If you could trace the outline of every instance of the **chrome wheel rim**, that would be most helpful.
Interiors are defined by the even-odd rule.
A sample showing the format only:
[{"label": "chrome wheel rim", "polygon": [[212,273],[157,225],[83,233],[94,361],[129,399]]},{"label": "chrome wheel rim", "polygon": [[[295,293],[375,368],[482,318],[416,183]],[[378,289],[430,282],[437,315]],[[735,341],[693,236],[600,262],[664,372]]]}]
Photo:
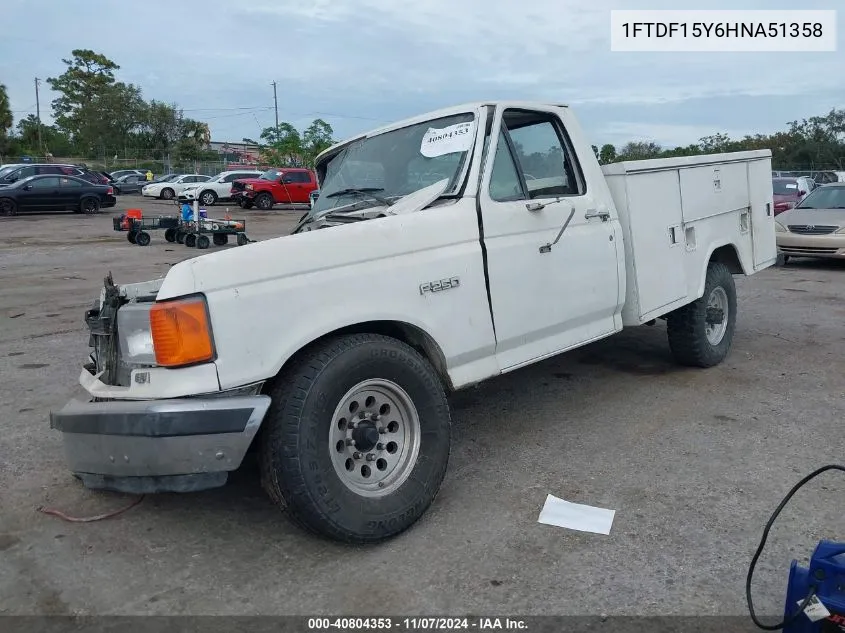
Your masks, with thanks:
[{"label": "chrome wheel rim", "polygon": [[344,395],[332,418],[328,448],[334,468],[341,482],[354,493],[367,497],[378,497],[392,493],[406,481],[415,466],[419,452],[421,431],[418,412],[407,392],[394,382],[382,379],[368,379],[357,384]]},{"label": "chrome wheel rim", "polygon": [[[718,345],[724,337],[727,328],[729,313],[728,299],[727,294],[723,288],[717,287],[712,290],[708,299],[706,311],[705,333],[709,343],[714,346]],[[721,313],[721,320],[717,319],[719,310]]]},{"label": "chrome wheel rim", "polygon": [[214,201],[213,195],[208,193],[205,193],[201,198],[201,202],[205,205],[211,205]]}]

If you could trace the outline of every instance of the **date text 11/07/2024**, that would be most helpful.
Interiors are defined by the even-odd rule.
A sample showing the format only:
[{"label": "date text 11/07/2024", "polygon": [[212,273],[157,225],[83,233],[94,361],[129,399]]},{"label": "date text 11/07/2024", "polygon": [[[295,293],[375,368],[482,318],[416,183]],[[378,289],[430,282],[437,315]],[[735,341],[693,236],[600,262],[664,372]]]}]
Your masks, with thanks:
[{"label": "date text 11/07/2024", "polygon": [[527,630],[527,624],[523,619],[503,617],[481,617],[465,618],[435,617],[416,617],[332,618],[308,618],[308,630],[347,631],[376,630],[389,630],[406,631],[429,630]]},{"label": "date text 11/07/2024", "polygon": [[656,37],[660,38],[676,36],[680,37],[707,38],[820,38],[824,35],[822,23],[802,22],[772,22],[768,23],[758,22],[744,22],[738,23],[716,22],[712,23],[702,22],[627,22],[622,24],[625,38],[634,38],[641,36],[648,38]]}]

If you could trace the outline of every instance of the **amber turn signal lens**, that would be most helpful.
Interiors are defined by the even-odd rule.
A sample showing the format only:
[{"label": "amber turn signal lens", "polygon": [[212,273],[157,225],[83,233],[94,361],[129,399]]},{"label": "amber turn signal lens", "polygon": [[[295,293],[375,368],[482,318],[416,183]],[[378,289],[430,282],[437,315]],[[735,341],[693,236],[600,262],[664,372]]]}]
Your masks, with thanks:
[{"label": "amber turn signal lens", "polygon": [[214,353],[206,303],[200,296],[186,299],[156,303],[150,311],[150,326],[157,364],[166,367],[177,367],[212,360]]}]

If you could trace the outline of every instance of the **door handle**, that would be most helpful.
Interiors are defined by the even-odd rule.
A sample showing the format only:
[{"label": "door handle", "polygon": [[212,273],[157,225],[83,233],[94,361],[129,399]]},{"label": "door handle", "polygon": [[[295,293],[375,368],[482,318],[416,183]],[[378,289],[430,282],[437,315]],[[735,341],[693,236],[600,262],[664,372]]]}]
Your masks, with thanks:
[{"label": "door handle", "polygon": [[609,211],[605,210],[596,211],[595,209],[589,209],[585,214],[585,219],[590,219],[596,217],[598,217],[605,221],[609,219],[610,215]]}]

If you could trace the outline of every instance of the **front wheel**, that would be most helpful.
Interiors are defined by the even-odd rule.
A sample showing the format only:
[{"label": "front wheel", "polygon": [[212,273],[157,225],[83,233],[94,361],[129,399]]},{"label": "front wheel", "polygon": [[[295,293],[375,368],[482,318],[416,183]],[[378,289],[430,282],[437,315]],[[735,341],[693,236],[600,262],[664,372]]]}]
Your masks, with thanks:
[{"label": "front wheel", "polygon": [[269,210],[273,208],[274,202],[272,197],[268,194],[264,193],[256,197],[255,202],[256,207],[261,210]]},{"label": "front wheel", "polygon": [[201,193],[199,197],[199,201],[201,205],[208,206],[213,206],[217,200],[217,196],[214,191],[207,190]]},{"label": "front wheel", "polygon": [[176,243],[180,244],[184,244],[186,235],[185,233],[177,230],[175,238],[176,239]]},{"label": "front wheel", "polygon": [[166,188],[161,191],[161,198],[165,200],[171,200],[174,198],[175,194],[174,190],[169,188]]},{"label": "front wheel", "polygon": [[260,442],[262,482],[272,499],[299,525],[325,537],[348,543],[374,543],[393,537],[412,526],[431,505],[442,483],[448,463],[450,448],[450,413],[443,386],[432,365],[418,352],[399,340],[376,334],[356,334],[330,338],[317,344],[304,353],[271,384],[272,405],[263,424]]},{"label": "front wheel", "polygon": [[143,231],[138,233],[135,239],[136,244],[140,246],[148,246],[151,241],[151,236],[146,232]]},{"label": "front wheel", "polygon": [[135,244],[136,242],[136,235],[135,231],[130,230],[127,234],[127,239],[131,244]]},{"label": "front wheel", "polygon": [[222,246],[228,244],[228,234],[217,233],[213,235],[213,242],[215,246]]},{"label": "front wheel", "polygon": [[166,241],[172,243],[176,241],[177,231],[175,228],[167,228],[164,235]]},{"label": "front wheel", "polygon": [[729,269],[723,263],[712,263],[708,266],[703,297],[669,314],[667,320],[667,328],[670,347],[676,361],[681,365],[700,367],[712,367],[722,362],[727,356],[731,347],[735,329],[737,308],[736,291],[733,277]]},{"label": "front wheel", "polygon": [[184,243],[186,247],[190,248],[194,248],[197,243],[197,236],[194,234],[187,234],[184,239]]}]

